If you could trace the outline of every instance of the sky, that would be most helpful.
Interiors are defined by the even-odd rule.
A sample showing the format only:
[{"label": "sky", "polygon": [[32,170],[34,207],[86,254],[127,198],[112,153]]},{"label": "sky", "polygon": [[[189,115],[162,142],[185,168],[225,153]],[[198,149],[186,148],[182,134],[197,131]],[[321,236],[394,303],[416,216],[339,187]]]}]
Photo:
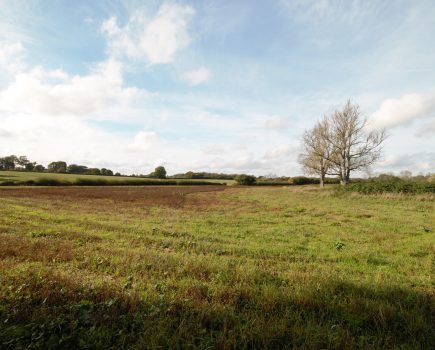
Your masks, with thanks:
[{"label": "sky", "polygon": [[349,99],[358,104],[372,127],[385,128],[389,136],[384,145],[384,157],[370,170],[375,173],[409,170],[415,174],[435,172],[435,0],[399,0],[389,1],[357,0],[250,0],[145,1],[31,0],[0,0],[0,155],[27,155],[31,160],[46,165],[55,159],[95,167],[105,167],[128,174],[147,174],[160,164],[170,173],[201,171],[288,176],[301,175],[302,171],[297,161],[302,134],[325,115],[340,107]]}]

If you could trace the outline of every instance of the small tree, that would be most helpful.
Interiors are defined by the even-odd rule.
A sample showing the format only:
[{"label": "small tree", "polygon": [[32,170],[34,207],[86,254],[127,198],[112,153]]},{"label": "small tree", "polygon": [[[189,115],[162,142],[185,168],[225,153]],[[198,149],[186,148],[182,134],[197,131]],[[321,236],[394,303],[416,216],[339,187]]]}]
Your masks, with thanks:
[{"label": "small tree", "polygon": [[155,168],[154,172],[151,173],[150,176],[155,178],[164,179],[165,179],[167,174],[166,170],[163,166],[159,166]]},{"label": "small tree", "polygon": [[11,155],[6,157],[0,158],[0,169],[5,170],[14,170],[18,159],[15,155]]},{"label": "small tree", "polygon": [[85,174],[90,175],[101,175],[101,173],[100,169],[96,168],[88,168],[85,173]]},{"label": "small tree", "polygon": [[103,168],[101,170],[101,175],[110,176],[114,175],[113,174],[113,171],[109,169]]},{"label": "small tree", "polygon": [[25,166],[25,170],[28,171],[33,171],[36,165],[36,162],[28,162]]},{"label": "small tree", "polygon": [[26,164],[27,166],[30,162],[26,156],[19,156],[16,160],[16,164],[20,166],[22,170],[23,169],[26,169]]},{"label": "small tree", "polygon": [[74,164],[70,164],[69,166],[68,164],[67,171],[68,173],[79,174],[85,174],[88,169],[88,167],[81,165]]},{"label": "small tree", "polygon": [[45,171],[45,167],[43,165],[37,164],[33,169],[33,171],[38,172],[43,172]]},{"label": "small tree", "polygon": [[406,180],[410,180],[412,177],[412,172],[408,170],[404,170],[400,172],[399,177],[402,179]]},{"label": "small tree", "polygon": [[251,175],[250,175],[240,174],[242,175],[237,175],[234,180],[239,184],[242,185],[254,185],[256,182],[256,177]]},{"label": "small tree", "polygon": [[325,117],[323,121],[317,124],[313,129],[306,132],[303,138],[303,152],[300,156],[299,160],[307,173],[314,173],[319,175],[321,179],[321,186],[325,175],[326,174],[338,176],[342,185],[348,184],[350,177],[351,171],[364,170],[377,161],[381,157],[382,145],[386,137],[385,130],[379,131],[375,130],[367,131],[367,119],[362,117],[359,106],[348,100],[342,109],[336,110],[330,117]]},{"label": "small tree", "polygon": [[54,173],[66,173],[67,169],[67,165],[66,162],[62,161],[59,161],[55,162],[51,162],[48,166],[48,171]]},{"label": "small tree", "polygon": [[323,132],[322,136],[324,140],[331,144],[332,150],[330,155],[327,159],[340,179],[340,183],[344,185],[348,183],[350,179],[350,172],[358,170],[363,170],[376,162],[381,157],[382,151],[382,144],[386,138],[385,130],[379,131],[375,130],[367,131],[367,119],[362,117],[359,106],[348,100],[341,110],[336,110],[329,118],[329,128]]},{"label": "small tree", "polygon": [[298,161],[302,166],[305,173],[309,175],[318,175],[320,180],[320,186],[324,187],[325,176],[328,174],[331,167],[331,163],[328,159],[331,157],[333,150],[332,144],[327,141],[323,136],[324,133],[328,132],[329,126],[326,116],[322,121],[317,123],[312,129],[305,132],[302,139],[303,143],[302,147],[303,151],[299,156]]}]

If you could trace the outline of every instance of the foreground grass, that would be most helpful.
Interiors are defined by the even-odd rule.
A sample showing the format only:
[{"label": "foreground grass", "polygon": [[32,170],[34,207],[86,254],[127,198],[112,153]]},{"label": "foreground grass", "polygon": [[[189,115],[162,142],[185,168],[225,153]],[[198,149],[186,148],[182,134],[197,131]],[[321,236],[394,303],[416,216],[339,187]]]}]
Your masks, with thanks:
[{"label": "foreground grass", "polygon": [[162,185],[175,183],[184,184],[206,183],[227,184],[234,184],[234,180],[198,179],[165,179],[161,180],[157,179],[144,178],[121,176],[82,175],[75,174],[43,173],[19,171],[0,171],[0,186],[5,185],[35,184],[36,185],[116,185],[155,185],[159,184]]},{"label": "foreground grass", "polygon": [[430,349],[434,344],[434,286],[433,282],[435,211],[433,196],[386,195],[382,196],[340,195],[310,187],[284,188],[176,188],[64,188],[5,188],[0,190],[0,343],[2,348],[116,348],[313,348],[379,348]]}]

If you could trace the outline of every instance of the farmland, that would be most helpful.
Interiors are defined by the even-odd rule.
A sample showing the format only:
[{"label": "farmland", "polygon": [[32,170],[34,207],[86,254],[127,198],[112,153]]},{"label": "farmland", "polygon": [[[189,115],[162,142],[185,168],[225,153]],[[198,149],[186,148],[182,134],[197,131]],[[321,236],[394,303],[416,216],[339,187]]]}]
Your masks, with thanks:
[{"label": "farmland", "polygon": [[54,185],[79,185],[96,183],[94,184],[115,185],[152,185],[160,184],[162,185],[174,183],[178,181],[179,184],[201,182],[224,184],[231,184],[235,182],[232,180],[217,180],[209,179],[205,180],[185,179],[176,180],[172,179],[155,179],[139,177],[88,175],[65,174],[59,173],[45,173],[18,171],[0,171],[0,185],[10,185],[29,184]]},{"label": "farmland", "polygon": [[175,186],[169,187],[0,187],[0,348],[102,348],[186,348],[217,349],[248,348],[328,348],[343,349],[366,348],[431,348],[435,341],[433,330],[435,309],[433,273],[434,263],[435,204],[433,194],[415,196],[398,194],[368,195],[334,192],[333,187],[322,190],[312,186],[278,187]]}]

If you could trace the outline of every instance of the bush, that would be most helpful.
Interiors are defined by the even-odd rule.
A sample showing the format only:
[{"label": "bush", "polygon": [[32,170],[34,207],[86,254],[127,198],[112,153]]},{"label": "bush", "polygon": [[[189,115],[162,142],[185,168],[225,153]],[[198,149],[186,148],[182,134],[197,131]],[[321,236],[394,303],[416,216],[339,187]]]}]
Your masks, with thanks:
[{"label": "bush", "polygon": [[298,177],[294,177],[289,180],[291,184],[296,185],[317,184],[321,183],[319,182],[321,181],[317,178],[310,178],[303,176],[296,176]]},{"label": "bush", "polygon": [[235,180],[237,184],[242,185],[252,185],[256,184],[256,178],[255,176],[242,174],[243,175],[237,175],[234,180]]},{"label": "bush", "polygon": [[269,179],[267,180],[258,180],[256,183],[257,186],[288,186],[290,185],[289,181],[277,180],[273,179]]},{"label": "bush", "polygon": [[394,180],[388,181],[382,181],[368,182],[352,183],[345,186],[340,186],[337,191],[346,192],[357,192],[365,194],[395,193],[421,194],[426,193],[435,193],[435,183],[431,182],[415,182],[398,180]]},{"label": "bush", "polygon": [[210,186],[211,185],[216,186],[226,185],[223,183],[217,183],[206,181],[198,181],[181,180],[177,181],[177,185],[182,186],[195,186],[206,185]]}]

